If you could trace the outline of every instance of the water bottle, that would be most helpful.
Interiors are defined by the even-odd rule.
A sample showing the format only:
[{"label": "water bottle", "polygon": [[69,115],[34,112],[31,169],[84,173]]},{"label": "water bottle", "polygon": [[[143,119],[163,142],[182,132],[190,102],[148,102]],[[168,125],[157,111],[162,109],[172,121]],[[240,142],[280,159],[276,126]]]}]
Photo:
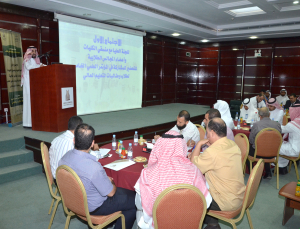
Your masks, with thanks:
[{"label": "water bottle", "polygon": [[255,122],[257,122],[258,121],[258,117],[257,112],[255,112],[254,121]]},{"label": "water bottle", "polygon": [[275,121],[273,117],[272,120],[273,121]]},{"label": "water bottle", "polygon": [[138,144],[138,133],[139,132],[135,131],[134,138],[134,146],[137,146]]},{"label": "water bottle", "polygon": [[132,143],[129,143],[129,146],[127,152],[127,158],[130,160],[134,159],[133,158],[133,154]]},{"label": "water bottle", "polygon": [[238,129],[240,129],[240,119],[238,119],[237,128]]},{"label": "water bottle", "polygon": [[116,150],[117,143],[116,138],[115,134],[114,136],[113,134],[112,143],[112,150]]},{"label": "water bottle", "polygon": [[239,118],[238,113],[239,112],[236,112],[235,119],[235,121],[238,121]]},{"label": "water bottle", "polygon": [[121,154],[122,150],[122,149],[124,146],[123,145],[123,141],[121,139],[120,144],[118,150],[119,148],[119,154]]},{"label": "water bottle", "polygon": [[254,120],[253,119],[251,120],[250,129],[253,127]]}]

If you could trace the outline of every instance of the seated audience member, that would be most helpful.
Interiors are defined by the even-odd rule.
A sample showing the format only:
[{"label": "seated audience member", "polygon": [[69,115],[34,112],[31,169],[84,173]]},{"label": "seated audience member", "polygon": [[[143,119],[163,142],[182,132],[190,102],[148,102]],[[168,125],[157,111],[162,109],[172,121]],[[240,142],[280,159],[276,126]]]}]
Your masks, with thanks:
[{"label": "seated audience member", "polygon": [[279,104],[276,100],[276,98],[270,98],[268,102],[266,103],[268,106],[270,113],[270,119],[275,121],[279,122],[280,125],[282,125],[283,118],[284,114],[284,110]]},{"label": "seated audience member", "polygon": [[[213,199],[209,210],[224,211],[233,211],[239,209],[242,205],[245,189],[241,159],[241,152],[238,146],[234,142],[227,139],[227,129],[226,124],[221,118],[214,118],[209,121],[207,128],[207,139],[204,139],[198,142],[191,156],[191,160],[205,176],[209,186],[209,191]],[[206,229],[220,228],[217,219],[207,215],[204,222],[208,224],[205,228]],[[200,155],[200,150],[203,144],[211,145]]]},{"label": "seated audience member", "polygon": [[280,95],[276,97],[276,99],[278,102],[280,106],[284,106],[289,99],[288,94],[287,96],[287,91],[285,89],[281,89],[280,91]]},{"label": "seated audience member", "polygon": [[[122,211],[122,213],[125,217],[126,228],[132,228],[133,225],[136,218],[135,195],[134,191],[116,187],[112,178],[108,177],[102,166],[98,161],[97,158],[89,153],[94,144],[95,129],[87,124],[79,124],[75,130],[75,148],[66,153],[59,162],[59,165],[66,165],[73,169],[82,181],[86,191],[89,211],[91,215],[108,215],[118,211]],[[121,217],[116,222],[115,229],[121,229]]]},{"label": "seated audience member", "polygon": [[222,120],[223,119],[227,126],[228,127],[231,129],[234,129],[234,124],[231,116],[230,109],[228,103],[222,100],[217,100],[217,104],[216,102],[213,107],[219,111],[221,115]]},{"label": "seated audience member", "polygon": [[263,107],[266,107],[266,105],[263,100],[264,98],[264,93],[262,92],[261,91],[258,95],[251,98],[250,97],[250,102],[254,108],[256,108],[258,110]]},{"label": "seated audience member", "polygon": [[207,207],[209,207],[212,200],[205,178],[195,165],[194,166],[186,156],[187,147],[182,135],[175,131],[171,130],[164,134],[155,144],[150,155],[147,168],[142,170],[140,177],[135,186],[136,192],[137,219],[137,221],[139,228],[154,228],[152,211],[153,205],[156,199],[162,191],[171,186],[177,184],[189,184],[198,188],[204,195],[207,203]]},{"label": "seated audience member", "polygon": [[[197,128],[190,120],[190,115],[188,111],[184,110],[183,110],[178,114],[177,118],[177,122],[176,124],[171,130],[175,131],[183,135],[184,136],[184,140],[186,141],[188,146],[193,147],[200,140],[200,136],[199,132]],[[155,141],[162,136],[158,135],[155,135],[154,137]]]},{"label": "seated audience member", "polygon": [[[259,109],[259,113],[260,121],[254,123],[250,133],[249,140],[250,146],[249,150],[249,154],[250,156],[254,156],[255,150],[255,140],[256,136],[262,129],[269,128],[273,128],[277,130],[281,133],[281,126],[278,122],[274,121],[273,121],[268,117],[270,117],[270,113],[267,107],[266,107]],[[267,179],[271,179],[272,175],[271,174],[270,163],[265,163],[265,174],[264,179],[269,178]],[[249,167],[250,162],[249,165],[248,163],[247,163]],[[261,158],[259,157],[258,157],[256,158]]]},{"label": "seated audience member", "polygon": [[292,93],[289,97],[289,100],[287,100],[284,106],[284,109],[289,109],[292,105],[299,104],[300,104],[300,102],[297,98],[296,94]]},{"label": "seated audience member", "polygon": [[54,179],[56,178],[56,168],[57,170],[59,160],[69,151],[73,149],[74,149],[74,132],[77,126],[83,122],[81,118],[78,116],[74,116],[69,119],[68,124],[68,130],[54,139],[51,143],[51,146],[49,150],[50,164],[52,174]]},{"label": "seated audience member", "polygon": [[251,103],[249,98],[245,98],[247,99],[244,99],[242,105],[241,104],[240,115],[240,119],[242,116],[243,120],[244,120],[249,123],[253,120],[253,121],[257,119],[258,117],[258,110],[255,108],[254,108],[252,103]]},{"label": "seated audience member", "polygon": [[[297,157],[299,156],[300,148],[300,104],[295,104],[297,105],[292,106],[289,110],[291,121],[285,126],[281,126],[282,130],[282,133],[284,133],[283,140],[284,140],[281,146],[279,154],[284,155],[291,157]],[[278,162],[280,171],[283,175],[287,173],[287,167],[289,160],[279,157],[279,161]],[[287,141],[284,139],[287,138]]]},{"label": "seated audience member", "polygon": [[[207,127],[210,120],[217,117],[217,118],[221,118],[221,114],[220,114],[219,110],[212,108],[206,112],[205,117],[203,121],[203,122],[205,125]],[[227,138],[230,140],[234,141],[234,135],[231,129],[227,126]],[[207,139],[207,133],[205,136],[205,139]]]},{"label": "seated audience member", "polygon": [[268,101],[271,97],[271,92],[272,91],[268,90],[265,92],[265,96]]},{"label": "seated audience member", "polygon": [[266,90],[262,90],[259,92],[263,93],[263,102],[266,103],[267,99],[265,93],[266,95]]}]

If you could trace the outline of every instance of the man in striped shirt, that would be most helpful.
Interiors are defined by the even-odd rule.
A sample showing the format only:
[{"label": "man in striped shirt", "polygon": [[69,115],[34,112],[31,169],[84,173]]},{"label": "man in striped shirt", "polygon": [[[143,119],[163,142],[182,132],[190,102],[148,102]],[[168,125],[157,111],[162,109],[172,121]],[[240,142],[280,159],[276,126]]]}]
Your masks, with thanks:
[{"label": "man in striped shirt", "polygon": [[56,179],[56,168],[57,170],[59,160],[69,151],[73,149],[74,149],[74,132],[76,128],[78,125],[83,123],[82,119],[78,116],[74,116],[69,119],[68,124],[68,130],[59,136],[54,139],[51,143],[51,146],[49,151],[50,163],[51,170],[54,180]]}]

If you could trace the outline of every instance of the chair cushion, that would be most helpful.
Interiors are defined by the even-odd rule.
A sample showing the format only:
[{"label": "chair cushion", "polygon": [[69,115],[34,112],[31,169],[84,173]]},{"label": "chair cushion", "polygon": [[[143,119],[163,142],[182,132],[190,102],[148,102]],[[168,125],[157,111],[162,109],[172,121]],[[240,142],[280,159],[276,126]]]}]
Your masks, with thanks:
[{"label": "chair cushion", "polygon": [[[123,212],[119,211],[117,212],[116,212],[112,214],[104,216],[90,215],[92,223],[97,225],[102,224],[105,222],[118,215]],[[87,218],[83,216],[79,215],[77,215],[77,216],[86,221],[87,221]]]},{"label": "chair cushion", "polygon": [[[276,159],[275,158],[267,159],[263,158],[264,162],[267,163],[275,163],[276,161]],[[254,160],[254,157],[250,156],[248,156],[248,159],[252,161],[252,162],[255,161],[257,161],[255,162],[259,161],[260,158],[257,158]]]},{"label": "chair cushion", "polygon": [[242,208],[242,205],[240,208],[234,211],[214,211],[210,210],[209,213],[211,213],[225,218],[230,219],[234,218],[235,217],[241,212]]}]

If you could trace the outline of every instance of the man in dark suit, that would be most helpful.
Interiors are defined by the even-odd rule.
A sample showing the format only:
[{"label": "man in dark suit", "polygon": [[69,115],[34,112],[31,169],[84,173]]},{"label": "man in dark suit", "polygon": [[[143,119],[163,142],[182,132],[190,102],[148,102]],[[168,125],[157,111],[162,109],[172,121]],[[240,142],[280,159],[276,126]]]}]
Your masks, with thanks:
[{"label": "man in dark suit", "polygon": [[289,97],[290,101],[289,99],[284,106],[284,109],[290,109],[288,108],[295,104],[300,104],[300,102],[297,98],[296,94],[292,93]]},{"label": "man in dark suit", "polygon": [[[256,136],[262,129],[269,128],[273,128],[277,130],[281,133],[281,126],[278,122],[274,121],[273,121],[269,118],[270,114],[270,113],[267,107],[264,107],[260,109],[258,113],[259,113],[260,121],[257,122],[253,124],[253,128],[252,126],[251,131],[249,138],[250,147],[249,152],[249,156],[252,156],[253,158],[255,151],[255,140]],[[270,163],[265,163],[265,170],[266,172],[264,178],[265,180],[266,178],[270,179],[272,178],[270,166]],[[247,164],[248,165],[251,163]]]}]

